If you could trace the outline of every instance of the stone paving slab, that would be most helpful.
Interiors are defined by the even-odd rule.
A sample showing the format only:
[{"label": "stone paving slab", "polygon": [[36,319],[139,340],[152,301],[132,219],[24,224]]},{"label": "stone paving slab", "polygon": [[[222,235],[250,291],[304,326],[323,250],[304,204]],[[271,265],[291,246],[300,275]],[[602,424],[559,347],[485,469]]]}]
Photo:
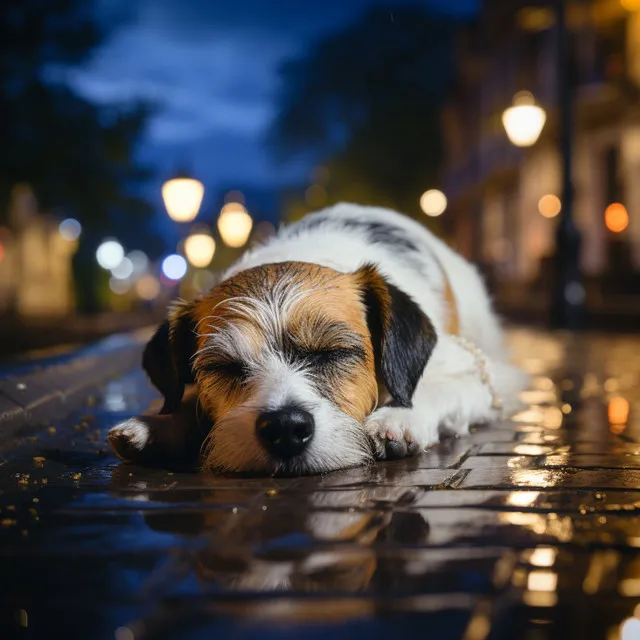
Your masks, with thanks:
[{"label": "stone paving slab", "polygon": [[459,640],[640,639],[640,338],[553,335],[517,330],[510,334],[519,360],[533,375],[531,390],[522,396],[528,407],[513,420],[474,428],[468,437],[446,440],[417,458],[313,477],[293,478],[225,477],[120,464],[106,447],[105,433],[112,424],[147,407],[155,395],[139,370],[107,383],[91,403],[77,407],[70,417],[50,420],[51,427],[16,439],[0,463],[0,638],[116,638],[120,640],[226,638],[429,638]]},{"label": "stone paving slab", "polygon": [[139,366],[143,347],[150,335],[150,330],[143,330],[127,335],[112,336],[70,355],[38,361],[27,361],[16,367],[4,367],[0,380],[0,447],[18,432],[24,432],[35,427],[42,427],[67,416],[79,402],[110,379]]}]

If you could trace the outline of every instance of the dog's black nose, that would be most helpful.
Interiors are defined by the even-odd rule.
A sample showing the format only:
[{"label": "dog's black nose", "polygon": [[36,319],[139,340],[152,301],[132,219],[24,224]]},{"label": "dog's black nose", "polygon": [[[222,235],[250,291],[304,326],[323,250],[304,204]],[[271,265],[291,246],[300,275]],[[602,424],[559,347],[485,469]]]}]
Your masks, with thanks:
[{"label": "dog's black nose", "polygon": [[259,415],[256,421],[256,432],[264,447],[273,455],[281,459],[289,459],[298,455],[305,449],[313,437],[314,429],[314,420],[312,414],[298,407],[286,407],[278,410],[265,412]]}]

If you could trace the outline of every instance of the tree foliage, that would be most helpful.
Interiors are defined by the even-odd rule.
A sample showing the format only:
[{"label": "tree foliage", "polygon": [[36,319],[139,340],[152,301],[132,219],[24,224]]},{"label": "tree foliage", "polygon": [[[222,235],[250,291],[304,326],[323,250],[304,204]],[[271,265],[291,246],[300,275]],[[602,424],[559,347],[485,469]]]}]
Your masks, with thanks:
[{"label": "tree foliage", "polygon": [[5,0],[0,9],[0,140],[0,216],[5,216],[10,190],[14,184],[24,181],[30,183],[43,209],[60,209],[62,214],[77,216],[86,228],[100,231],[110,227],[110,216],[125,213],[131,216],[146,216],[150,209],[135,195],[139,185],[147,179],[148,173],[133,162],[134,149],[149,111],[144,105],[120,105],[100,108],[76,94],[62,83],[52,81],[48,71],[55,67],[82,63],[101,42],[104,36],[92,15],[92,3],[79,0]]},{"label": "tree foliage", "polygon": [[311,46],[305,55],[286,64],[281,71],[282,83],[279,102],[280,108],[271,133],[271,143],[281,158],[289,159],[298,155],[314,156],[328,169],[329,178],[327,188],[330,200],[351,199],[398,207],[409,213],[416,213],[419,194],[435,183],[441,159],[439,109],[448,87],[452,67],[451,48],[452,23],[412,8],[391,11],[374,9],[352,26]]}]

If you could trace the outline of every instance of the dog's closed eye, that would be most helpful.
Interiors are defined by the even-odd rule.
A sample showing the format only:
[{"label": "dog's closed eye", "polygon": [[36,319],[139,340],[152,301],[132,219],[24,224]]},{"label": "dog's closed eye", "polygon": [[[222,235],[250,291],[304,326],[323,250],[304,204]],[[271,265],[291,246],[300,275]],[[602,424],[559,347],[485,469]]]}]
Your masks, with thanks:
[{"label": "dog's closed eye", "polygon": [[359,347],[351,347],[347,348],[331,348],[314,351],[306,351],[300,352],[299,357],[306,363],[314,367],[328,367],[334,365],[350,362],[355,362],[364,360],[365,356],[365,350]]},{"label": "dog's closed eye", "polygon": [[233,360],[224,360],[220,361],[213,361],[207,362],[202,369],[207,372],[227,379],[236,382],[243,382],[247,380],[250,374],[250,370],[246,363]]}]

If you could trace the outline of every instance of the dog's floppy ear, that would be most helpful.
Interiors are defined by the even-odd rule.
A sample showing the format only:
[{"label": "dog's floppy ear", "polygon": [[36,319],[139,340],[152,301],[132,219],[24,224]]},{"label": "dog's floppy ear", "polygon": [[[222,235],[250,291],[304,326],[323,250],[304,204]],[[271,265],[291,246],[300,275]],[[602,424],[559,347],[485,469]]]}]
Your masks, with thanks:
[{"label": "dog's floppy ear", "polygon": [[196,331],[195,320],[192,314],[193,309],[190,303],[179,302],[173,305],[168,315],[168,319],[160,326],[146,347],[143,354],[143,367],[152,383],[164,395],[164,405],[160,413],[164,414],[173,413],[179,406],[184,393],[185,385],[194,383],[194,378],[191,366],[191,359],[196,350]]},{"label": "dog's floppy ear", "polygon": [[378,271],[374,265],[367,264],[356,272],[366,309],[368,326],[372,337],[377,374],[382,380],[396,405],[408,408],[412,406],[412,398],[419,380],[435,346],[437,337],[433,324],[420,308],[408,295],[386,280]]}]

